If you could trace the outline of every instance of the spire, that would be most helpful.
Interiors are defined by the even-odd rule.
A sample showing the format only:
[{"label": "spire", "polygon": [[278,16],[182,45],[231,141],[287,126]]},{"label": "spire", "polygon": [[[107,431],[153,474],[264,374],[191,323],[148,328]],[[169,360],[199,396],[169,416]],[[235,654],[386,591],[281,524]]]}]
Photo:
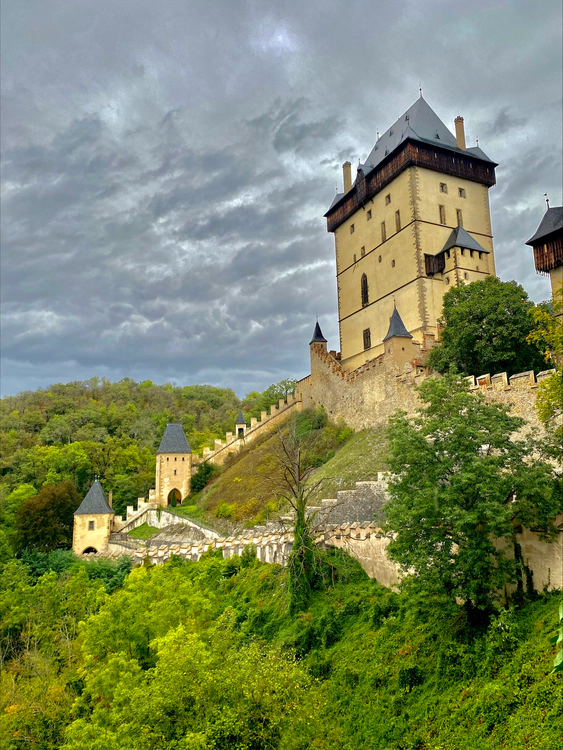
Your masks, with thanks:
[{"label": "spire", "polygon": [[324,337],[317,319],[315,326],[313,336],[309,344],[318,343],[327,343],[327,339]]},{"label": "spire", "polygon": [[246,426],[247,423],[244,417],[242,410],[240,410],[239,414],[235,423],[235,426],[244,425]]},{"label": "spire", "polygon": [[97,477],[79,507],[73,515],[89,515],[114,514],[114,512],[108,503],[106,496],[98,478]]},{"label": "spire", "polygon": [[159,447],[156,454],[165,453],[192,453],[183,429],[181,424],[167,424],[166,428]]},{"label": "spire", "polygon": [[406,328],[395,305],[393,312],[390,318],[390,325],[387,334],[383,340],[384,342],[391,338],[396,337],[407,338],[411,339],[413,338]]}]

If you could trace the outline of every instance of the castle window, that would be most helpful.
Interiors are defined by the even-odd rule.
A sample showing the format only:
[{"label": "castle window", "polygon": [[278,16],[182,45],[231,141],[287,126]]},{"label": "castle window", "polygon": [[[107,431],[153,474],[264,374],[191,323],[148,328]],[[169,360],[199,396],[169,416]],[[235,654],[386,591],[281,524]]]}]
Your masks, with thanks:
[{"label": "castle window", "polygon": [[361,249],[361,257],[364,257],[365,255],[365,246],[362,246]]},{"label": "castle window", "polygon": [[467,280],[468,280],[468,274],[466,271],[464,274],[464,279]]},{"label": "castle window", "polygon": [[363,331],[363,336],[364,350],[370,349],[371,347],[371,333],[369,328]]},{"label": "castle window", "polygon": [[182,461],[186,460],[184,459],[186,458],[182,457]]},{"label": "castle window", "polygon": [[450,281],[449,276],[448,278],[447,276],[445,280],[447,285],[451,284],[450,283]]},{"label": "castle window", "polygon": [[382,257],[380,254],[378,257],[378,262],[382,263],[380,262],[382,262]]},{"label": "castle window", "polygon": [[169,461],[169,457],[167,457],[166,460]]},{"label": "castle window", "polygon": [[93,521],[89,521],[88,524],[88,529],[89,531],[93,531],[95,528],[95,522]]},{"label": "castle window", "polygon": [[466,198],[466,192],[464,188],[459,188],[458,190],[458,194],[460,198]]},{"label": "castle window", "polygon": [[448,193],[447,184],[445,183],[440,183],[440,192],[443,193]]},{"label": "castle window", "polygon": [[386,240],[386,227],[385,222],[382,222],[381,225],[381,236],[382,242],[385,242]]},{"label": "castle window", "polygon": [[385,205],[389,205],[391,202],[391,195],[389,194],[388,193],[385,197]]},{"label": "castle window", "polygon": [[351,224],[350,227],[350,234],[354,233],[355,229],[355,228],[354,224]]},{"label": "castle window", "polygon": [[395,213],[395,217],[396,231],[400,231],[401,227],[401,221],[400,212],[398,209]]},{"label": "castle window", "polygon": [[177,474],[177,470],[174,470],[174,476],[178,475]]},{"label": "castle window", "polygon": [[357,261],[357,257],[355,253],[353,256],[353,262],[356,263]]},{"label": "castle window", "polygon": [[439,216],[440,224],[446,225],[446,215],[445,206],[441,205],[439,207]]},{"label": "castle window", "polygon": [[364,307],[369,304],[369,295],[368,282],[366,274],[363,274],[361,278],[361,298],[362,306]]},{"label": "castle window", "polygon": [[475,270],[478,271],[479,271],[479,267],[480,266],[476,265]]},{"label": "castle window", "polygon": [[459,226],[463,226],[463,221],[462,210],[460,209],[456,209],[456,214],[457,222]]},{"label": "castle window", "polygon": [[461,255],[464,256],[465,254],[465,249],[463,248],[461,248]]},{"label": "castle window", "polygon": [[481,261],[483,253],[479,251],[479,258]]},{"label": "castle window", "polygon": [[177,461],[177,457],[174,457],[174,461]]},{"label": "castle window", "polygon": [[472,259],[474,255],[474,251],[472,250],[470,250],[470,256]]},{"label": "castle window", "polygon": [[393,259],[391,264],[393,268],[394,266],[395,268],[395,260]]},{"label": "castle window", "polygon": [[367,221],[370,221],[372,218],[372,211],[371,209],[367,211]]}]

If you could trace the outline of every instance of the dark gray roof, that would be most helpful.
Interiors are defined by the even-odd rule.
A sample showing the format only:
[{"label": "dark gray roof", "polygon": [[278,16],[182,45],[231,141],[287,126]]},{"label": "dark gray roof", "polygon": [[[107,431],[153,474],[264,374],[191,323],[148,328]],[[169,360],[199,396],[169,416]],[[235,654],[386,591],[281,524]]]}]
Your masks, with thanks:
[{"label": "dark gray roof", "polygon": [[440,252],[443,252],[450,249],[454,246],[487,253],[490,252],[480,245],[462,226],[459,226],[452,231],[444,246]]},{"label": "dark gray roof", "polygon": [[538,241],[558,230],[563,230],[563,206],[561,207],[556,207],[548,208],[540,223],[535,233],[525,244],[532,245]]},{"label": "dark gray roof", "polygon": [[75,511],[74,515],[91,514],[114,514],[114,512],[109,505],[105,493],[98,479],[95,481],[86,495],[78,509]]},{"label": "dark gray roof", "polygon": [[167,424],[166,428],[159,447],[156,454],[165,453],[192,453],[181,424]]},{"label": "dark gray roof", "polygon": [[337,193],[334,198],[328,210],[330,211],[331,208],[338,203],[345,194],[344,192],[340,193]]},{"label": "dark gray roof", "polygon": [[327,339],[323,335],[319,324],[317,319],[314,330],[313,336],[309,344],[320,342],[326,343]]},{"label": "dark gray roof", "polygon": [[458,148],[455,137],[421,96],[377,141],[374,147],[361,167],[366,175],[391,153],[408,139],[434,144],[458,153],[473,156],[479,159],[493,163],[479,147],[473,147],[466,150]]},{"label": "dark gray roof", "polygon": [[413,338],[406,328],[402,320],[396,307],[395,306],[393,312],[390,318],[390,323],[388,333],[383,340],[384,342],[389,339],[394,337]]},{"label": "dark gray roof", "polygon": [[235,425],[245,425],[247,424],[243,414],[242,410],[240,410],[239,414],[235,423]]}]

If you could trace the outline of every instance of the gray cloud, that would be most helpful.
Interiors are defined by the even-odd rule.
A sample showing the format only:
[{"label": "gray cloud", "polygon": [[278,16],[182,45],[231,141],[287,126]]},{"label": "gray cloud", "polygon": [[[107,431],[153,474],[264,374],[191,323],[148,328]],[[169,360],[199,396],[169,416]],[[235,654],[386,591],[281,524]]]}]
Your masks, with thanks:
[{"label": "gray cloud", "polygon": [[233,387],[241,394],[287,376],[307,374],[309,336],[317,313],[331,346],[338,347],[333,242],[322,217],[334,194],[342,161],[367,156],[376,136],[414,101],[421,81],[428,101],[448,125],[461,110],[470,142],[478,135],[483,149],[500,164],[491,198],[498,271],[502,278],[516,278],[538,300],[549,296],[547,279],[535,275],[530,250],[523,244],[540,221],[546,189],[555,205],[561,202],[561,8],[555,0],[545,0],[541,12],[521,0],[506,5],[479,0],[471,4],[405,0],[386,6],[361,0],[297,3],[290,0],[267,7],[252,0],[183,3],[179,0],[62,1],[8,0],[3,5],[2,125],[3,175],[2,223],[3,391],[7,392],[95,375],[212,383]]}]

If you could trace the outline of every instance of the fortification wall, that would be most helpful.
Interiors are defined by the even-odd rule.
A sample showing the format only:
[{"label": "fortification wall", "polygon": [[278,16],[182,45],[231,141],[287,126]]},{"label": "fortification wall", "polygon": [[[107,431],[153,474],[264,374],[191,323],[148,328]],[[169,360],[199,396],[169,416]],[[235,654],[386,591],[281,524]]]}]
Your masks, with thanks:
[{"label": "fortification wall", "polygon": [[214,449],[204,448],[202,457],[193,456],[192,462],[196,470],[198,463],[207,462],[222,465],[229,455],[237,452],[242,448],[273,429],[288,416],[290,411],[298,411],[302,409],[301,401],[293,394],[288,394],[286,400],[280,399],[278,405],[271,405],[270,412],[262,411],[260,419],[251,418],[250,427],[245,428],[243,437],[227,432],[225,441],[215,440]]}]

